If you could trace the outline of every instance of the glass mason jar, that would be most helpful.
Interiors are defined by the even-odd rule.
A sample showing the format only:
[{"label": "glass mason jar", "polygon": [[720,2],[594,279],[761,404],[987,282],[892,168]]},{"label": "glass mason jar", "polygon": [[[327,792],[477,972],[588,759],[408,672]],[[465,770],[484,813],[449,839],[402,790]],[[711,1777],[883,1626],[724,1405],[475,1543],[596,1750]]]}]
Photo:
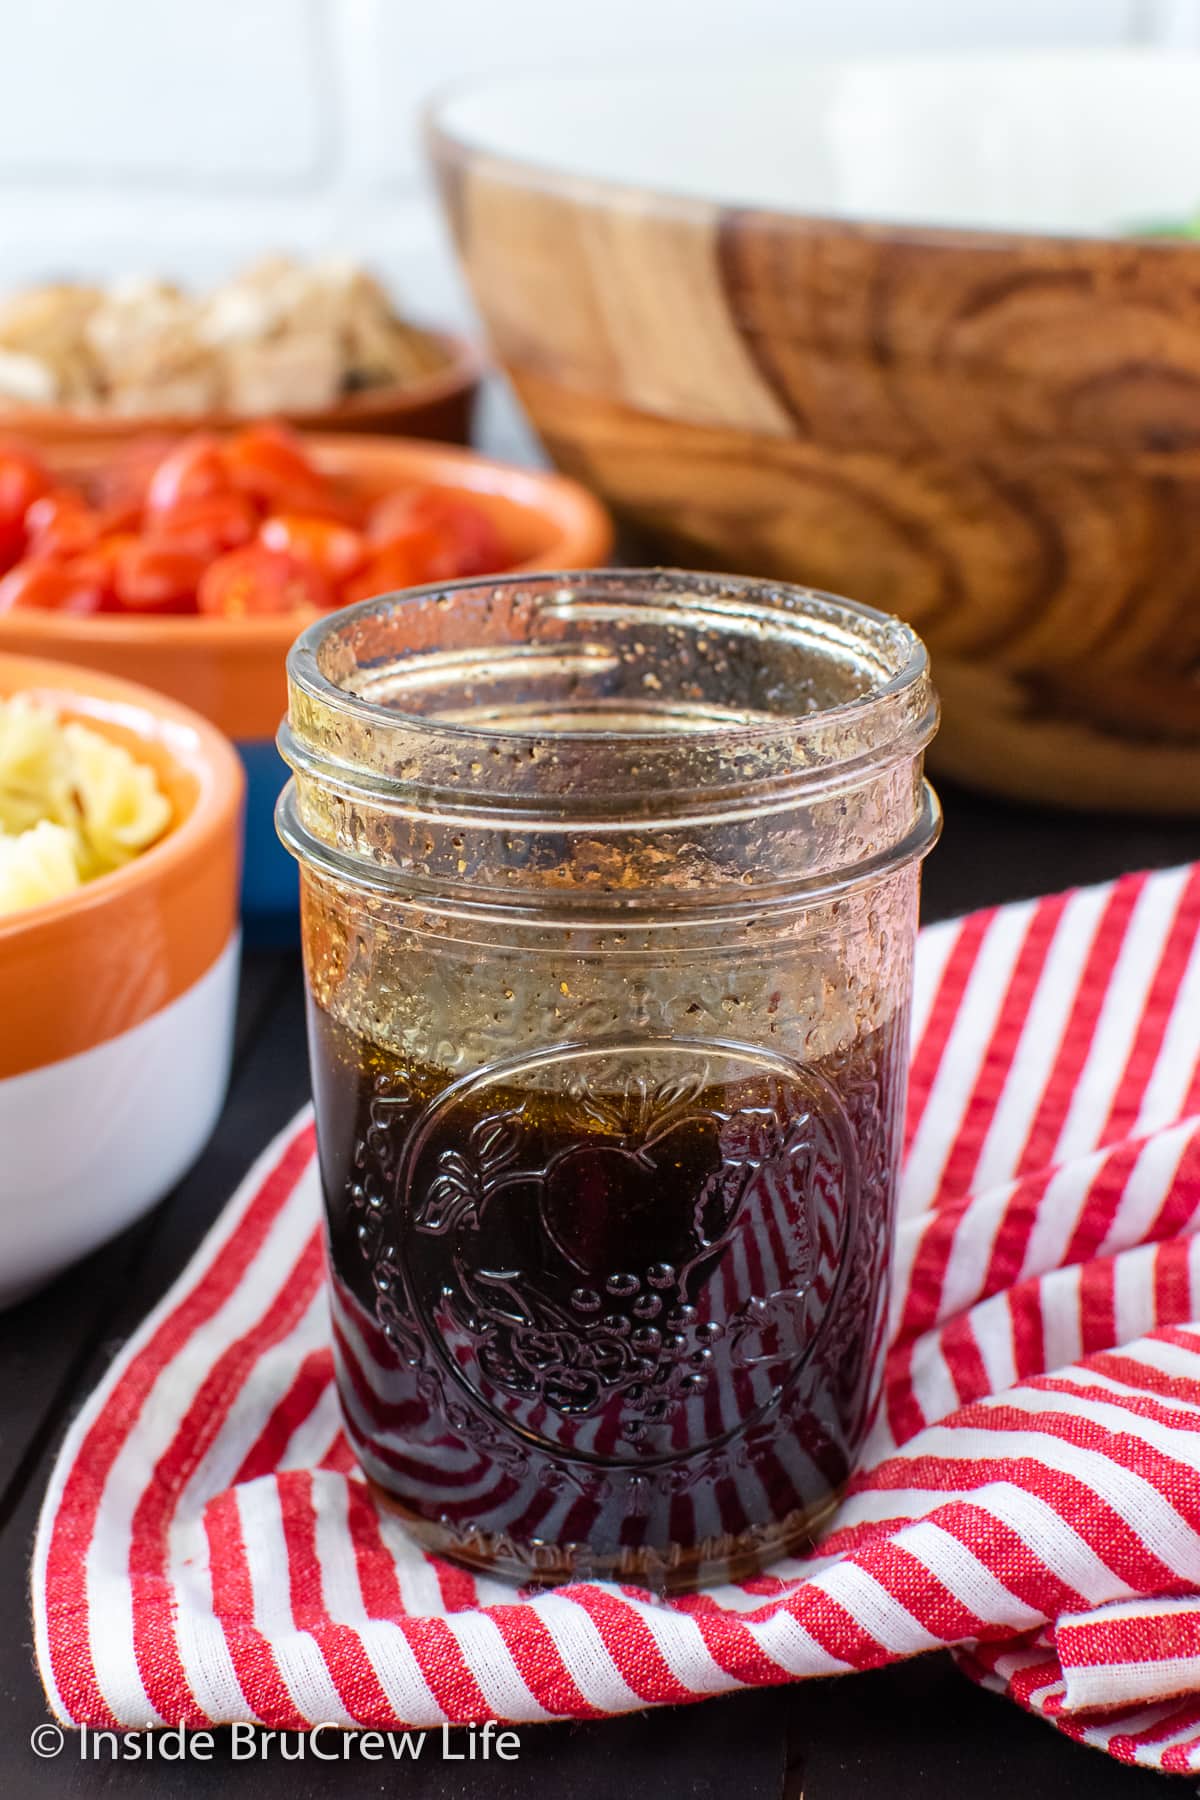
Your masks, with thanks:
[{"label": "glass mason jar", "polygon": [[921,641],[897,619],[809,590],[709,575],[614,571],[481,580],[371,601],[315,622],[292,649],[282,752],[295,773],[279,805],[280,834],[301,863],[302,925],[339,1387],[348,1431],[367,1477],[429,1549],[520,1579],[619,1578],[668,1592],[746,1573],[810,1541],[838,1501],[879,1397],[920,863],[939,826],[921,764],[937,711]]}]

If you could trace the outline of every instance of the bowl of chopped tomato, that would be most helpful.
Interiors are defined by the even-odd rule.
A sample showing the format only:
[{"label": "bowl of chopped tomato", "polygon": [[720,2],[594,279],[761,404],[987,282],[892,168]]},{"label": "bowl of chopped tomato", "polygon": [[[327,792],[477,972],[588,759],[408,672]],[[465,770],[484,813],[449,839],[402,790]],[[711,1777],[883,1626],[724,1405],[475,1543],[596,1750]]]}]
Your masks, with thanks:
[{"label": "bowl of chopped tomato", "polygon": [[198,710],[234,740],[247,770],[248,794],[242,912],[258,937],[291,937],[296,914],[296,871],[273,834],[273,806],[286,774],[273,743],[286,704],[285,657],[293,638],[319,613],[382,593],[472,574],[591,566],[607,560],[612,524],[602,504],[577,483],[556,474],[505,465],[460,449],[414,440],[297,434],[282,425],[263,422],[222,436],[200,431],[175,440],[154,437],[126,444],[74,441],[38,446],[0,442],[0,651],[56,657],[152,687]]}]

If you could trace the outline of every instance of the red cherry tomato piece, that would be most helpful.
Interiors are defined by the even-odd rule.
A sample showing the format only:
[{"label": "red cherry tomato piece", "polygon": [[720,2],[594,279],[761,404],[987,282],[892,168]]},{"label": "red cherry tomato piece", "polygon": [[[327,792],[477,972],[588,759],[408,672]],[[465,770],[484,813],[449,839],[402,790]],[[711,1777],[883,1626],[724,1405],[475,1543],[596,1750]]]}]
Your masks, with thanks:
[{"label": "red cherry tomato piece", "polygon": [[433,528],[444,532],[456,549],[456,575],[466,576],[503,571],[512,561],[499,530],[488,513],[467,501],[430,490],[418,498],[417,509],[423,520]]},{"label": "red cherry tomato piece", "polygon": [[73,558],[91,548],[101,535],[104,520],[75,490],[56,489],[31,502],[25,517],[27,555],[62,560]]},{"label": "red cherry tomato piece", "polygon": [[113,530],[134,529],[139,522],[152,478],[166,455],[174,448],[177,441],[165,436],[146,436],[114,449],[87,481],[88,496],[94,505],[105,514]]},{"label": "red cherry tomato piece", "polygon": [[230,491],[200,497],[184,498],[155,516],[153,528],[157,539],[176,548],[189,550],[210,559],[252,541],[258,525],[258,515],[252,502],[240,493]]},{"label": "red cherry tomato piece", "polygon": [[229,491],[232,483],[221,446],[217,439],[206,433],[195,433],[181,440],[162,458],[150,479],[145,496],[146,512],[153,514],[169,511],[182,501],[204,498]]},{"label": "red cherry tomato piece", "polygon": [[309,511],[308,500],[326,500],[326,480],[309,459],[298,436],[284,426],[272,422],[246,427],[231,438],[225,448],[225,461],[233,485],[271,511]]},{"label": "red cherry tomato piece", "polygon": [[259,528],[258,540],[269,549],[284,552],[313,567],[328,581],[338,586],[359,569],[365,559],[366,547],[360,534],[337,521],[305,514],[284,513],[269,516]]},{"label": "red cherry tomato piece", "polygon": [[103,603],[103,590],[95,580],[64,565],[47,561],[29,560],[10,570],[0,581],[0,615],[15,609],[29,608],[83,615],[99,612]]},{"label": "red cherry tomato piece", "polygon": [[496,525],[482,508],[437,489],[421,488],[388,494],[371,509],[367,529],[368,540],[381,546],[412,540],[421,544],[431,571],[423,578],[429,581],[499,571],[511,560]]},{"label": "red cherry tomato piece", "polygon": [[48,491],[51,485],[49,477],[38,457],[14,447],[0,447],[0,569],[7,568],[22,555],[25,547],[25,517],[31,504]]},{"label": "red cherry tomato piece", "polygon": [[101,611],[122,610],[117,589],[117,568],[122,558],[132,549],[138,546],[139,540],[133,532],[116,532],[101,537],[90,549],[64,563],[68,571],[83,581],[94,583],[101,593]]},{"label": "red cherry tomato piece", "polygon": [[222,556],[208,566],[199,585],[198,602],[200,612],[232,618],[291,613],[311,608],[324,609],[335,603],[333,590],[317,569],[288,554],[256,543]]},{"label": "red cherry tomato piece", "polygon": [[182,613],[195,611],[197,590],[208,559],[194,551],[153,539],[141,539],[122,549],[115,559],[114,580],[116,598],[123,609],[140,613]]},{"label": "red cherry tomato piece", "polygon": [[386,494],[376,501],[369,511],[365,534],[371,544],[381,546],[403,538],[416,528],[418,523],[414,516],[414,498],[420,490],[401,489]]},{"label": "red cherry tomato piece", "polygon": [[425,581],[444,580],[439,576],[430,574],[430,563],[437,555],[437,541],[431,547],[411,539],[407,544],[385,544],[342,590],[342,600],[348,608],[358,599],[375,599],[377,594],[391,594],[404,587],[421,587]]}]

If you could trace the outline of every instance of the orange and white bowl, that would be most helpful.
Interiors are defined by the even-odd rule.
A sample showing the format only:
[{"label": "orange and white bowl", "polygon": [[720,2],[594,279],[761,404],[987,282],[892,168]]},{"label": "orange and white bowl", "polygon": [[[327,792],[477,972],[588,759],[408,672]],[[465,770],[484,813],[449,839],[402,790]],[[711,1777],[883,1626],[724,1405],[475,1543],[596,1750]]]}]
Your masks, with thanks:
[{"label": "orange and white bowl", "polygon": [[82,720],[152,766],[173,810],[165,836],[131,862],[60,899],[0,916],[0,1303],[10,1303],[126,1225],[165,1193],[193,1161],[212,1130],[224,1097],[231,1053],[238,966],[237,895],[243,776],[237,756],[220,733],[195,713],[149,690],[105,675],[48,661],[0,654],[0,698],[27,692],[62,716]]},{"label": "orange and white bowl", "polygon": [[[275,732],[287,708],[286,657],[295,636],[318,615],[310,612],[238,618],[104,613],[88,617],[23,607],[0,614],[0,651],[61,659],[141,682],[194,707],[235,741],[249,777],[243,903],[248,924],[278,941],[294,941],[298,930],[296,870],[274,833],[274,807],[288,774],[275,749]],[[306,447],[317,467],[366,500],[403,487],[428,486],[470,503],[490,518],[508,549],[512,572],[570,569],[603,565],[613,546],[612,522],[603,505],[581,486],[559,474],[500,463],[468,451],[429,442],[330,435],[306,438]],[[112,455],[112,444],[80,441],[43,448],[53,475],[68,482],[92,477]]]}]

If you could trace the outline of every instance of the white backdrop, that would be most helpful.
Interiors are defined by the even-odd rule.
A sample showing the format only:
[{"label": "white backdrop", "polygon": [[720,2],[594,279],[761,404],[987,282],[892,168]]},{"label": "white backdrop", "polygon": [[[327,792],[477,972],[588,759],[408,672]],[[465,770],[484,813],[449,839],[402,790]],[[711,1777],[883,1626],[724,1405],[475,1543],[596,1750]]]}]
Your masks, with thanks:
[{"label": "white backdrop", "polygon": [[456,313],[462,305],[423,180],[416,140],[418,104],[429,91],[466,74],[525,63],[632,55],[653,59],[785,46],[821,53],[982,46],[1200,42],[1200,0],[27,0],[8,0],[0,114],[0,284],[58,275],[161,271],[204,281],[268,247],[337,248],[367,257],[393,279],[419,312]]}]

